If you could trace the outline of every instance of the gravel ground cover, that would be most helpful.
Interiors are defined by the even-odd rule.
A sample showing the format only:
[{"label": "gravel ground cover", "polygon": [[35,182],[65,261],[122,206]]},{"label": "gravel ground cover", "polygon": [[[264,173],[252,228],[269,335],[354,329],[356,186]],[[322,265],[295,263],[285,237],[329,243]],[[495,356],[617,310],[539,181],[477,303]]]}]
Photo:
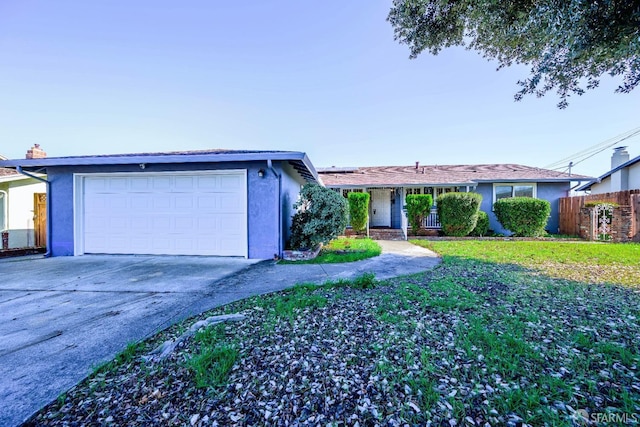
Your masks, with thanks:
[{"label": "gravel ground cover", "polygon": [[[584,279],[551,277],[532,267],[531,256],[518,263],[519,246],[512,246],[514,263],[489,261],[469,253],[462,254],[466,247],[438,247],[439,241],[431,247],[446,254],[443,265],[428,273],[377,282],[370,276],[320,286],[302,285],[288,291],[233,303],[176,326],[146,342],[128,347],[121,355],[39,413],[29,425],[108,425],[329,426],[596,425],[597,421],[616,424],[640,422],[640,293],[627,283],[640,283],[635,269],[624,279],[625,287],[609,283],[588,272],[601,267],[595,260],[583,260]],[[246,316],[242,322],[220,324],[200,331],[163,362],[147,363],[140,357],[168,339],[177,337],[195,321],[215,314],[240,313]],[[540,255],[540,263],[552,262],[551,255]],[[618,249],[604,245],[602,251]]]}]

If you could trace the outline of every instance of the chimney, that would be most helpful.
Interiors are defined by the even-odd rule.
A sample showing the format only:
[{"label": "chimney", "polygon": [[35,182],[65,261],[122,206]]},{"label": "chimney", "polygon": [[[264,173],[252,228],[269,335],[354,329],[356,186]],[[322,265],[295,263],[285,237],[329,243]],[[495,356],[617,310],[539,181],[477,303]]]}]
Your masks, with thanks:
[{"label": "chimney", "polygon": [[26,157],[24,158],[29,159],[38,159],[47,157],[46,152],[45,152],[41,149],[39,144],[34,144],[34,145],[31,149],[27,150]]},{"label": "chimney", "polygon": [[419,168],[419,161],[416,161],[415,164],[415,169],[418,170]]},{"label": "chimney", "polygon": [[611,158],[611,169],[614,169],[622,164],[627,162],[630,158],[629,154],[626,150],[627,146],[622,146],[614,148],[614,152]]}]

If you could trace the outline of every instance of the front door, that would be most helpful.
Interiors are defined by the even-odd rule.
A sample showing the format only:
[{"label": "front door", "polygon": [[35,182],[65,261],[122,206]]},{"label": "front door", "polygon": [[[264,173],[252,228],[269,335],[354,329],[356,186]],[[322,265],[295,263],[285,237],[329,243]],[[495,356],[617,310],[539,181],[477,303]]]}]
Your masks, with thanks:
[{"label": "front door", "polygon": [[46,193],[34,193],[34,227],[35,247],[46,247],[46,220],[47,222],[46,213]]},{"label": "front door", "polygon": [[391,226],[390,189],[374,189],[370,191],[371,198],[370,209],[371,226],[376,227],[389,227]]}]

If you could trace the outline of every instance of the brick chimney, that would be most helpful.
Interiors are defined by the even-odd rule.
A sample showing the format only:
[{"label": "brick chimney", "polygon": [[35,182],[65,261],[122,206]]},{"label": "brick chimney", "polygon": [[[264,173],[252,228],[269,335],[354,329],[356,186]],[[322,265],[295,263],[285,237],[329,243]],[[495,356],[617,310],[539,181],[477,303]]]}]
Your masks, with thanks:
[{"label": "brick chimney", "polygon": [[46,152],[41,149],[39,144],[34,144],[34,145],[31,149],[27,150],[26,157],[24,158],[29,159],[36,159],[43,158],[47,157]]}]

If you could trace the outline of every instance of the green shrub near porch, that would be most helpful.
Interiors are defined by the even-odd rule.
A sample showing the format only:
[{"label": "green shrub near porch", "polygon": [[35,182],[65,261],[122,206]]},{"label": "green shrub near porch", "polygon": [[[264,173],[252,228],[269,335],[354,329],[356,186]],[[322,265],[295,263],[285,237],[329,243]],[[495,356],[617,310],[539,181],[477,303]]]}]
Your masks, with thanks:
[{"label": "green shrub near porch", "polygon": [[479,208],[482,201],[482,195],[475,193],[454,192],[441,195],[437,199],[437,206],[439,219],[441,224],[443,233],[448,236],[455,236],[460,237],[467,236],[475,227],[477,223]]},{"label": "green shrub near porch", "polygon": [[340,195],[332,190],[317,184],[309,183],[302,188],[299,200],[293,205],[297,211],[292,220],[290,246],[294,249],[313,249],[338,237],[346,229],[348,208],[346,200]]},{"label": "green shrub near porch", "polygon": [[425,216],[428,215],[433,204],[433,199],[431,195],[416,194],[406,195],[406,206],[408,221],[414,234],[417,234],[421,227]]},{"label": "green shrub near porch", "polygon": [[487,235],[490,225],[489,218],[487,213],[483,211],[478,211],[478,217],[477,222],[475,228],[471,231],[470,236],[477,236],[482,237]]},{"label": "green shrub near porch", "polygon": [[543,235],[551,211],[550,202],[544,200],[527,197],[515,197],[498,200],[494,204],[494,211],[498,220],[504,228],[512,232],[515,236],[532,237]]},{"label": "green shrub near porch", "polygon": [[350,218],[350,222],[353,230],[357,232],[361,232],[365,230],[368,222],[368,214],[370,197],[369,193],[365,192],[361,193],[352,192],[348,194],[348,198]]}]

